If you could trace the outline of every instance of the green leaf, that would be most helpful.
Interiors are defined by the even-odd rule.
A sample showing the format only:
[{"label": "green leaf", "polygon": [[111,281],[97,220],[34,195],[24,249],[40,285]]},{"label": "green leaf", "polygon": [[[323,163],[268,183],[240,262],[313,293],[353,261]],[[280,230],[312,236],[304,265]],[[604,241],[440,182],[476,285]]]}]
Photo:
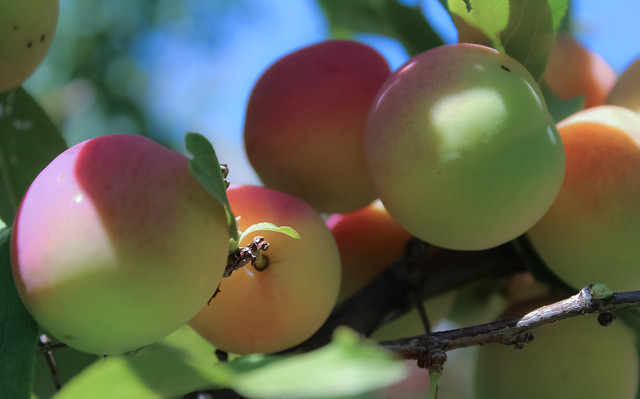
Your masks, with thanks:
[{"label": "green leaf", "polygon": [[5,228],[6,228],[6,224],[1,218],[0,221],[0,230],[1,230]]},{"label": "green leaf", "polygon": [[238,234],[236,220],[231,210],[226,194],[226,186],[217,156],[210,142],[203,136],[197,133],[187,133],[185,137],[186,148],[193,156],[189,163],[189,170],[215,199],[225,208],[230,236],[236,243],[238,240]]},{"label": "green leaf", "polygon": [[300,235],[298,234],[296,230],[288,226],[278,226],[272,223],[268,222],[263,222],[252,225],[243,231],[238,241],[242,241],[246,237],[249,235],[259,231],[268,231],[280,233],[284,234],[295,239],[300,239]]},{"label": "green leaf", "polygon": [[554,33],[557,33],[569,8],[569,0],[548,0],[549,5],[551,9],[553,22],[553,27]]},{"label": "green leaf", "polygon": [[[500,37],[500,33],[508,26],[510,11],[510,7],[509,0],[493,0],[469,1],[471,9],[469,11],[466,2],[462,0],[449,0],[448,4],[450,12],[459,31],[459,42],[468,42],[488,45],[500,51],[504,51]],[[486,43],[487,38],[490,44]]]},{"label": "green leaf", "polygon": [[[335,333],[333,341],[328,345],[315,351],[286,358],[243,373],[235,379],[232,388],[242,395],[257,399],[264,398],[316,398],[355,395],[390,385],[403,379],[406,375],[404,362],[396,358],[372,341],[361,341],[355,332],[346,328],[338,328]],[[232,361],[229,366],[235,366]]]},{"label": "green leaf", "polygon": [[7,224],[11,224],[22,197],[33,180],[43,168],[59,154],[67,148],[66,144],[58,130],[38,104],[23,88],[20,87],[0,94],[0,216]]},{"label": "green leaf", "polygon": [[413,56],[427,50],[444,44],[443,40],[433,29],[424,17],[422,10],[418,7],[412,7],[402,4],[396,0],[385,0],[384,4],[386,8],[385,13],[394,32],[393,37],[400,41],[407,51],[410,56]]},{"label": "green leaf", "polygon": [[38,336],[38,328],[37,324],[28,313],[21,301],[15,285],[11,270],[10,259],[10,229],[2,229],[0,233],[0,392],[3,397],[15,399],[29,398],[31,394],[31,389]]},{"label": "green leaf", "polygon": [[583,95],[569,99],[561,99],[548,87],[547,83],[543,80],[540,86],[545,99],[546,104],[550,114],[555,122],[557,123],[583,109],[585,102],[585,96]]},{"label": "green leaf", "polygon": [[186,325],[160,342],[148,346],[133,354],[107,357],[92,364],[63,387],[53,398],[58,399],[113,399],[160,399],[181,396],[192,391],[226,386],[230,384],[233,373],[225,363],[217,363],[214,352],[215,348],[201,338]]},{"label": "green leaf", "polygon": [[554,22],[551,8],[547,0],[510,0],[509,22],[505,30],[500,33],[505,52],[517,60],[527,68],[536,81],[540,82],[546,66],[549,53],[555,41]]},{"label": "green leaf", "polygon": [[329,22],[330,31],[333,38],[348,39],[359,33],[370,33],[389,37],[399,40],[411,56],[418,53],[443,44],[443,40],[433,29],[425,19],[420,8],[406,6],[395,0],[318,0]]}]

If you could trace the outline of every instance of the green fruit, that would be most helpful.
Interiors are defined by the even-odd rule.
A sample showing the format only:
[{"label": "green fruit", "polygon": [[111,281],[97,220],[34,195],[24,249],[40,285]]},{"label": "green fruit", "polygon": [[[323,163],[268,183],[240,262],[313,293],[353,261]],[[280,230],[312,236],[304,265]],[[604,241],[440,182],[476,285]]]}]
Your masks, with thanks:
[{"label": "green fruit", "polygon": [[638,382],[638,363],[634,334],[620,321],[608,327],[599,326],[595,315],[560,321],[551,325],[539,328],[535,332],[535,338],[521,350],[516,350],[512,347],[498,344],[491,344],[480,347],[478,351],[475,379],[475,399],[557,399],[578,398],[601,399],[635,399]]},{"label": "green fruit", "polygon": [[8,0],[0,2],[0,92],[7,91],[20,85],[33,73],[45,56],[53,38],[58,18],[58,0]]},{"label": "green fruit", "polygon": [[470,44],[439,46],[415,56],[391,75],[380,90],[368,117],[365,138],[365,153],[377,193],[391,216],[412,234],[435,245],[453,249],[472,250],[493,247],[515,238],[530,228],[546,211],[559,191],[564,172],[564,154],[561,142],[538,86],[527,70],[513,58],[487,47]]}]

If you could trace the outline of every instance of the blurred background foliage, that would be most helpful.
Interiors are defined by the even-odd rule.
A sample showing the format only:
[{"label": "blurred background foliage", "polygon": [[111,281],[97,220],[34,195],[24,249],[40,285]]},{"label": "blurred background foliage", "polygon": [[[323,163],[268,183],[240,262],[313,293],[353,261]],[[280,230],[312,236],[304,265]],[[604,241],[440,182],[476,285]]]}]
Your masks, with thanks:
[{"label": "blurred background foliage", "polygon": [[[25,88],[38,100],[63,133],[67,143],[71,145],[88,138],[113,133],[136,133],[149,136],[166,145],[184,152],[183,137],[188,130],[203,133],[214,144],[221,161],[230,164],[232,182],[238,183],[259,183],[243,152],[242,133],[244,108],[253,84],[264,70],[279,57],[300,47],[332,37],[353,37],[375,47],[386,57],[394,70],[405,62],[411,54],[442,43],[453,43],[458,40],[453,24],[444,7],[446,0],[210,0],[155,0],[92,2],[73,0],[60,0],[60,19],[55,38],[44,63],[25,84]],[[569,27],[581,41],[602,55],[620,73],[640,52],[640,45],[633,40],[640,32],[634,16],[640,15],[640,3],[617,0],[606,2],[574,0],[572,4],[573,24]]]}]

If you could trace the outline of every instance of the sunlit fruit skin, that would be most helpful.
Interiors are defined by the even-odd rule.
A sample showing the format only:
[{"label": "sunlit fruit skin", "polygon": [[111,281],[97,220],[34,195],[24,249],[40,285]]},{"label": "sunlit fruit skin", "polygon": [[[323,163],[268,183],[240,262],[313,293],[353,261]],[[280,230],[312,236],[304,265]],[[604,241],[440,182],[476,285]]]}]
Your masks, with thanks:
[{"label": "sunlit fruit skin", "polygon": [[579,42],[570,36],[563,34],[559,34],[550,52],[544,76],[544,80],[555,95],[563,99],[569,99],[584,95],[585,100],[584,109],[604,104],[607,95],[616,81],[616,74],[612,67],[600,56],[593,51],[585,47]]},{"label": "sunlit fruit skin", "polygon": [[534,339],[521,350],[516,350],[510,346],[498,344],[490,344],[479,347],[474,379],[475,399],[557,399],[576,398],[607,399],[611,398],[626,399],[635,398],[638,384],[638,361],[634,333],[619,320],[608,327],[599,326],[596,314],[564,320],[534,330]]},{"label": "sunlit fruit skin", "polygon": [[605,103],[611,105],[618,105],[632,110],[636,112],[640,112],[640,58],[638,58],[626,69],[622,73],[618,78],[608,94]]},{"label": "sunlit fruit skin", "polygon": [[11,261],[15,281],[24,304],[39,324],[57,339],[78,350],[98,354],[113,354],[133,350],[162,338],[189,321],[210,298],[222,277],[228,252],[229,233],[224,210],[189,172],[187,158],[144,137],[132,135],[112,135],[92,139],[73,146],[54,159],[35,179],[23,199],[14,222],[11,247]]},{"label": "sunlit fruit skin", "polygon": [[405,245],[412,236],[391,217],[379,200],[375,201],[363,208],[349,213],[331,215],[327,220],[327,225],[330,229],[339,248],[342,270],[342,283],[339,297],[341,301],[353,295],[394,262],[399,261],[402,257]]},{"label": "sunlit fruit skin", "polygon": [[214,346],[225,351],[241,354],[277,352],[299,344],[311,336],[323,324],[336,302],[340,284],[340,259],[337,246],[321,215],[304,201],[288,194],[258,186],[240,185],[230,187],[227,192],[232,211],[239,220],[239,229],[244,230],[255,223],[270,222],[280,226],[290,226],[298,232],[300,240],[277,232],[259,231],[240,242],[241,247],[249,244],[255,236],[263,236],[271,246],[264,253],[268,259],[268,267],[260,272],[250,264],[233,272],[231,276],[222,280],[219,293],[190,322],[191,327]]},{"label": "sunlit fruit skin", "polygon": [[379,197],[392,217],[412,234],[432,244],[446,248],[464,250],[486,249],[506,242],[525,232],[543,215],[559,190],[564,170],[564,155],[561,142],[537,84],[525,68],[511,57],[484,46],[471,44],[457,44],[437,47],[417,55],[392,74],[380,90],[368,117],[365,139],[365,149],[369,170]]},{"label": "sunlit fruit skin", "polygon": [[528,233],[530,241],[547,266],[560,278],[575,288],[581,288],[589,284],[602,283],[614,291],[635,290],[640,287],[640,247],[637,242],[640,235],[640,148],[640,115],[623,107],[613,106],[600,106],[581,111],[561,121],[558,126],[566,152],[566,175],[561,189],[554,203],[545,215]]},{"label": "sunlit fruit skin", "polygon": [[45,56],[53,38],[58,19],[59,4],[58,0],[24,0],[20,1],[0,1],[0,53],[0,92],[7,91],[20,85],[33,73]]},{"label": "sunlit fruit skin", "polygon": [[246,112],[244,139],[247,156],[265,186],[291,194],[304,200],[322,213],[349,212],[365,206],[376,198],[372,184],[367,175],[362,144],[367,113],[378,90],[390,73],[388,63],[376,50],[359,42],[342,40],[331,40],[303,48],[278,60],[260,77],[251,94]]}]

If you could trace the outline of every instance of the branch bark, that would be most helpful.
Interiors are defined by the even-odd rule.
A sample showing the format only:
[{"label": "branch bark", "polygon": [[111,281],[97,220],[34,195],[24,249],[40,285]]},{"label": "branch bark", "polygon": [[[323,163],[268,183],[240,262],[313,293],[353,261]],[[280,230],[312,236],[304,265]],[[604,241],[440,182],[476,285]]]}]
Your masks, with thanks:
[{"label": "branch bark", "polygon": [[[441,372],[444,363],[443,354],[450,350],[492,343],[498,343],[520,347],[533,339],[533,329],[543,326],[568,318],[596,313],[608,315],[617,310],[636,308],[640,307],[640,291],[615,293],[605,298],[598,298],[593,295],[592,286],[587,286],[577,294],[565,299],[536,309],[524,315],[479,325],[451,330],[437,332],[394,340],[381,342],[382,346],[406,359],[417,359],[426,368]],[[599,320],[601,324],[610,324],[611,317],[604,317]]]}]

